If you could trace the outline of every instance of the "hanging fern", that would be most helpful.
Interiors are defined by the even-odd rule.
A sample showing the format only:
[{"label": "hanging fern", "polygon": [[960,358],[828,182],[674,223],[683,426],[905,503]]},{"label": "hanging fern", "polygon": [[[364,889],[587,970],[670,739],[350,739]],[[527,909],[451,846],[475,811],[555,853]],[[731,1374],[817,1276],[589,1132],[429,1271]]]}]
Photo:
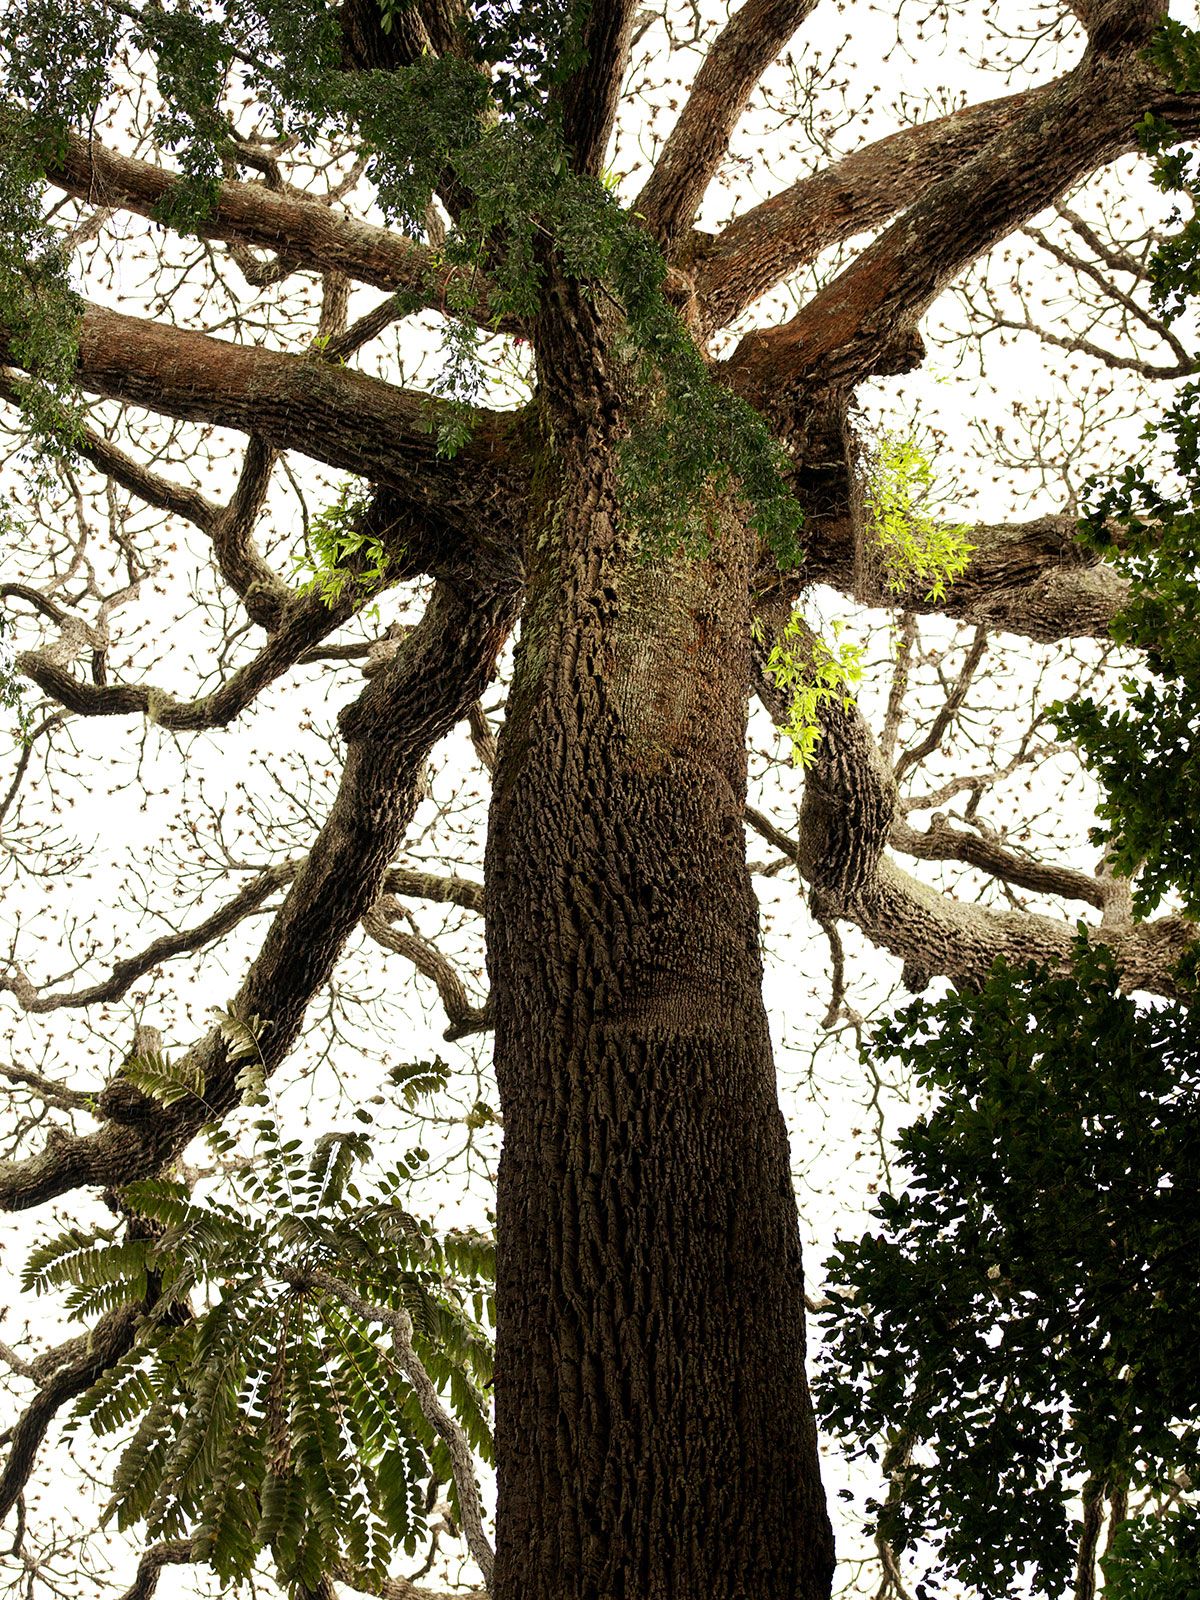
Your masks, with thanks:
[{"label": "hanging fern", "polygon": [[[87,1423],[96,1435],[126,1434],[104,1518],[125,1529],[141,1525],[150,1540],[187,1538],[225,1584],[240,1584],[265,1549],[284,1587],[297,1594],[336,1568],[382,1580],[396,1551],[416,1551],[438,1485],[460,1502],[449,1448],[425,1410],[383,1325],[401,1314],[411,1326],[409,1353],[425,1371],[477,1457],[491,1459],[487,1390],[491,1377],[492,1241],[468,1234],[439,1235],[400,1204],[421,1159],[412,1151],[363,1196],[354,1175],[372,1151],[366,1131],[326,1134],[311,1151],[281,1136],[262,1094],[252,1093],[259,1158],[232,1181],[232,1197],[194,1200],[183,1183],[146,1179],[121,1192],[130,1236],[113,1229],[71,1230],[33,1251],[25,1271],[25,1285],[42,1293],[65,1289],[78,1314],[92,1314],[100,1303],[143,1307],[136,1344],[77,1401],[71,1426]],[[227,1041],[242,1059],[252,1060],[262,1024],[228,1019]],[[183,1081],[158,1059],[134,1070],[162,1096]]]}]

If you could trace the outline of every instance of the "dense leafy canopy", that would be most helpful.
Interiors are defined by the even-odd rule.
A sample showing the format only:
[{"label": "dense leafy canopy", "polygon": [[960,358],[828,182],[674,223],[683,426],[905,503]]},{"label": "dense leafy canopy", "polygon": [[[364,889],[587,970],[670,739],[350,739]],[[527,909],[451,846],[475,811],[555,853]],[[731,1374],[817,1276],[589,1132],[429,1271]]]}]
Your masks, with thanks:
[{"label": "dense leafy canopy", "polygon": [[843,1245],[830,1264],[829,1342],[821,1392],[825,1421],[882,1457],[897,1489],[882,1509],[882,1530],[901,1549],[933,1534],[944,1569],[986,1593],[1004,1592],[1024,1574],[1047,1596],[1062,1593],[1073,1570],[1078,1533],[1070,1509],[1083,1481],[1111,1496],[1141,1490],[1172,1497],[1200,1471],[1200,1434],[1194,1426],[1200,1296],[1194,1266],[1200,1250],[1200,1018],[1190,1006],[1141,1007],[1120,991],[1110,958],[1082,942],[1074,975],[999,970],[982,990],[916,1004],[877,1033],[872,1051],[901,1060],[936,1101],[899,1139],[907,1187],[880,1200],[880,1231]]}]

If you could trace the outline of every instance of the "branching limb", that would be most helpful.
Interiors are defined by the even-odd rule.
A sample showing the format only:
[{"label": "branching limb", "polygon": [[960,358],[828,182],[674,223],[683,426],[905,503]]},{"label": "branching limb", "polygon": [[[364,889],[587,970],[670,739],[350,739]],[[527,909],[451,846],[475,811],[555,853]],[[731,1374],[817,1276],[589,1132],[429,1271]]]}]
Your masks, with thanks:
[{"label": "branching limb", "polygon": [[1132,146],[1134,126],[1148,108],[1165,99],[1164,82],[1137,56],[1110,55],[1093,48],[1074,72],[1049,88],[1001,134],[951,176],[932,186],[839,276],[782,327],[746,335],[725,368],[728,381],[741,395],[767,408],[789,389],[799,390],[819,372],[822,386],[853,385],[872,375],[909,370],[921,357],[916,325],[938,294],[967,266],[1076,183]]},{"label": "branching limb", "polygon": [[[398,654],[340,717],[348,754],[337,798],[229,1009],[238,1017],[256,1016],[270,1022],[261,1044],[263,1067],[269,1073],[284,1059],[298,1033],[310,1000],[327,980],[348,936],[377,900],[421,795],[421,776],[430,750],[464,715],[489,682],[517,612],[520,575],[511,565],[497,569],[483,588],[461,569],[438,585],[421,623],[408,634]],[[111,1121],[94,1135],[56,1135],[42,1151],[22,1161],[0,1163],[0,1208],[21,1210],[83,1185],[119,1185],[150,1173],[180,1152],[204,1123],[237,1103],[237,1069],[221,1031],[215,1028],[190,1051],[187,1062],[206,1083],[204,1102],[187,1098],[168,1108],[147,1100],[120,1079],[111,1082],[98,1108]]]},{"label": "branching limb", "polygon": [[[196,224],[201,236],[278,253],[294,266],[318,273],[336,271],[362,283],[393,292],[400,291],[417,304],[439,309],[464,278],[472,291],[464,311],[455,296],[456,314],[468,315],[489,328],[494,324],[485,282],[478,273],[439,265],[432,251],[393,231],[357,220],[293,191],[280,192],[258,184],[228,180],[220,184],[212,210]],[[129,211],[154,220],[162,202],[179,183],[178,175],[150,163],[120,155],[93,139],[71,134],[59,160],[48,171],[49,182],[76,198]]]},{"label": "branching limb", "polygon": [[287,608],[286,617],[259,652],[211,693],[194,700],[178,700],[168,692],[148,684],[93,684],[77,678],[69,667],[85,645],[93,643],[85,625],[71,618],[54,644],[20,654],[16,660],[16,668],[67,710],[83,716],[142,716],[162,727],[181,733],[226,725],[242,713],[263,691],[299,661],[316,643],[352,616],[356,599],[352,594],[330,606],[320,593],[298,594]]},{"label": "branching limb", "polygon": [[1039,88],[965,108],[867,145],[735,218],[720,235],[703,246],[696,265],[696,288],[711,328],[726,327],[757,298],[834,245],[879,226],[909,207],[923,190],[977,154],[1048,91]]},{"label": "branching limb", "polygon": [[433,945],[412,931],[402,931],[393,926],[393,922],[404,916],[403,907],[389,895],[384,895],[362,920],[363,928],[376,943],[409,961],[436,986],[449,1023],[445,1036],[447,1040],[456,1040],[476,1032],[486,1031],[492,1024],[490,1010],[473,1006],[454,967]]},{"label": "branching limb", "polygon": [[705,56],[688,99],[635,207],[644,217],[651,232],[667,245],[690,226],[727,150],[729,140],[758,81],[816,5],[816,0],[744,0]]},{"label": "branching limb", "polygon": [[[77,1008],[114,1001],[122,997],[136,981],[167,960],[202,949],[231,932],[246,917],[259,909],[272,893],[294,880],[299,863],[286,861],[261,873],[216,912],[195,926],[158,938],[135,956],[116,962],[107,978],[82,990],[40,992],[20,970],[0,976],[0,989],[11,993],[25,1013],[45,1013],[66,1007]],[[27,1082],[38,1075],[26,1073],[18,1078],[19,1068],[0,1067],[3,1075]],[[71,1091],[56,1089],[59,1096]]]},{"label": "branching limb", "polygon": [[[1078,540],[1075,516],[1044,516],[1026,523],[979,526],[971,530],[972,553],[967,567],[939,600],[915,591],[903,597],[907,612],[946,615],[993,631],[1013,633],[1045,643],[1073,637],[1107,638],[1113,617],[1128,603],[1128,581]],[[856,580],[854,524],[848,515],[845,519],[823,524],[806,551],[805,579],[824,583],[854,597]],[[888,595],[859,596],[868,603],[888,604]]]},{"label": "branching limb", "polygon": [[1064,867],[1038,861],[1007,848],[1001,841],[983,830],[972,832],[954,828],[946,818],[937,814],[926,832],[917,831],[899,817],[892,825],[888,843],[903,853],[919,859],[960,861],[1018,888],[1084,902],[1105,912],[1123,880],[1105,879]]},{"label": "branching limb", "polygon": [[[872,942],[903,960],[906,984],[918,990],[937,974],[962,982],[979,982],[1001,956],[1016,966],[1034,962],[1063,967],[1069,963],[1076,930],[1071,923],[1028,911],[1002,912],[941,893],[901,870],[884,852],[898,825],[903,846],[921,854],[926,839],[900,821],[894,778],[858,708],[836,700],[819,708],[822,736],[806,778],[794,855],[810,889],[810,906],[816,919],[853,921]],[[1126,986],[1169,995],[1176,991],[1175,969],[1196,938],[1194,925],[1175,915],[1138,923],[1120,912],[1117,885],[1050,867],[1037,867],[986,838],[968,846],[965,834],[948,838],[936,822],[931,831],[940,849],[969,850],[1017,881],[1101,906],[1106,914],[1092,935],[1110,946]],[[778,724],[786,725],[790,708],[773,682],[761,675],[758,696]],[[773,630],[787,618],[780,601],[780,613],[769,618]]]},{"label": "branching limb", "polygon": [[385,877],[384,887],[387,894],[420,898],[440,903],[453,903],[482,915],[484,907],[484,890],[482,884],[453,875],[445,877],[409,868],[391,868]]},{"label": "branching limb", "polygon": [[104,1316],[88,1337],[70,1342],[70,1358],[54,1367],[10,1433],[9,1454],[0,1475],[0,1520],[6,1517],[22,1492],[33,1469],[38,1449],[58,1410],[90,1387],[98,1377],[131,1347],[140,1314],[136,1307],[123,1307]]},{"label": "branching limb", "polygon": [[191,1541],[186,1539],[159,1542],[145,1551],[140,1559],[134,1582],[122,1596],[120,1600],[151,1600],[156,1592],[163,1569],[168,1566],[188,1564],[194,1560]]},{"label": "branching limb", "polygon": [[366,1321],[384,1324],[390,1330],[395,1360],[410,1382],[424,1418],[448,1447],[467,1545],[489,1588],[493,1581],[494,1553],[483,1526],[482,1505],[469,1444],[463,1431],[444,1406],[433,1383],[412,1346],[412,1320],[405,1310],[374,1304],[363,1298],[350,1286],[319,1268],[298,1268],[287,1275],[287,1281],[300,1291],[315,1289],[332,1296]]},{"label": "branching limb", "polygon": [[[257,346],[245,346],[90,305],[82,317],[78,342],[78,377],[83,387],[102,396],[141,406],[164,415],[235,429],[255,436],[278,449],[295,449],[333,467],[385,484],[446,522],[457,507],[493,499],[496,470],[503,467],[515,419],[501,414],[480,413],[475,439],[450,462],[439,456],[435,433],[436,401],[319,358],[285,354]],[[20,356],[0,327],[0,361],[20,365]]]}]

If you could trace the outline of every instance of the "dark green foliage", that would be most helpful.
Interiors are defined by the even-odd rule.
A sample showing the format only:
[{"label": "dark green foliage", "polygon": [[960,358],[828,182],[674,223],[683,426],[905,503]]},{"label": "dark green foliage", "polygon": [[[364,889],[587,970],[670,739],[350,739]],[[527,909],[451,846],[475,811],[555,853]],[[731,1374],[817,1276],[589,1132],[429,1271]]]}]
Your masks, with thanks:
[{"label": "dark green foliage", "polygon": [[981,991],[915,1004],[878,1034],[869,1052],[904,1064],[936,1102],[898,1141],[907,1188],[879,1199],[877,1231],[840,1247],[829,1264],[831,1294],[818,1396],[824,1422],[896,1473],[897,1492],[878,1511],[885,1536],[901,1549],[929,1537],[938,1549],[938,1567],[988,1595],[1007,1594],[1023,1575],[1048,1597],[1064,1592],[1078,1534],[1069,1507],[1082,1482],[1167,1490],[1200,1479],[1200,1283],[1200,1015],[1187,1006],[1141,1007],[1120,993],[1110,955],[1081,941],[1073,975],[998,969]]},{"label": "dark green foliage", "polygon": [[[184,1186],[164,1181],[139,1182],[122,1193],[125,1227],[65,1234],[34,1251],[25,1273],[27,1289],[68,1289],[68,1305],[80,1317],[127,1305],[144,1309],[136,1345],[78,1403],[75,1415],[99,1434],[128,1431],[106,1515],[123,1528],[143,1523],[150,1539],[187,1537],[226,1583],[246,1579],[260,1550],[269,1549],[282,1583],[299,1591],[343,1563],[369,1581],[383,1577],[395,1549],[414,1550],[423,1533],[433,1484],[452,1484],[448,1455],[391,1355],[383,1327],[303,1283],[305,1273],[324,1270],[372,1305],[408,1311],[416,1352],[482,1459],[491,1459],[486,1386],[491,1381],[491,1241],[479,1235],[437,1234],[400,1204],[425,1153],[413,1150],[364,1195],[355,1183],[356,1167],[371,1155],[367,1132],[326,1134],[309,1153],[298,1140],[283,1140],[260,1095],[251,1095],[258,1108],[258,1157],[234,1183],[231,1199],[195,1201]],[[178,1097],[180,1074],[163,1070],[163,1096]]]},{"label": "dark green foliage", "polygon": [[1160,1516],[1128,1520],[1117,1532],[1110,1551],[1103,1560],[1106,1600],[1200,1600],[1200,1511],[1189,1505]]},{"label": "dark green foliage", "polygon": [[[14,672],[11,653],[5,641],[5,634],[12,625],[0,614],[0,711],[12,714],[20,738],[27,738],[30,730],[28,712],[24,704],[26,685]],[[2,550],[5,531],[3,519],[0,515],[0,550]]]}]

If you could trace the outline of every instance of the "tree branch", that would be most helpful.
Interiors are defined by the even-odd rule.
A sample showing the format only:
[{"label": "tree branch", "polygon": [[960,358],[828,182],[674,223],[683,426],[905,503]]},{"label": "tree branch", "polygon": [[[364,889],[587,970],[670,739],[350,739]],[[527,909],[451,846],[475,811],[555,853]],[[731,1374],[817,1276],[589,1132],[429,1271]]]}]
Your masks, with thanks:
[{"label": "tree branch", "polygon": [[[82,318],[78,342],[78,378],[84,389],[162,414],[250,433],[278,449],[294,449],[337,468],[389,486],[445,523],[455,512],[487,504],[486,526],[496,520],[494,471],[505,465],[515,418],[501,413],[479,413],[474,440],[450,462],[439,455],[435,429],[439,401],[323,360],[238,344],[90,305]],[[21,363],[0,327],[0,362]]]},{"label": "tree branch", "polygon": [[211,693],[193,700],[178,700],[168,692],[151,685],[117,683],[99,685],[76,678],[69,668],[80,629],[64,628],[59,641],[42,649],[24,652],[16,658],[15,667],[67,710],[85,716],[141,715],[157,725],[179,732],[224,726],[241,714],[262,691],[289,669],[320,640],[352,616],[358,597],[352,594],[330,606],[321,594],[297,594],[287,609],[284,620],[254,657]]},{"label": "tree branch", "polygon": [[727,149],[729,140],[759,79],[815,7],[817,0],[745,0],[715,41],[701,65],[689,97],[635,205],[650,231],[668,246],[680,231],[689,228]]},{"label": "tree branch", "polygon": [[596,173],[602,165],[615,119],[623,76],[628,59],[637,0],[593,0],[587,11],[583,41],[584,61],[563,87],[561,93],[563,140],[572,151],[578,171]]},{"label": "tree branch", "polygon": [[[259,908],[274,891],[292,881],[298,870],[298,862],[284,862],[261,873],[215,912],[194,927],[159,937],[135,956],[116,962],[107,978],[85,989],[41,993],[22,972],[0,977],[0,990],[10,992],[25,1013],[46,1013],[66,1007],[77,1008],[120,999],[137,980],[167,960],[202,949],[229,933],[247,916]],[[15,1077],[18,1069],[0,1067],[5,1076]],[[26,1074],[24,1082],[37,1075]]]},{"label": "tree branch", "polygon": [[[301,866],[229,1010],[239,1017],[257,1016],[271,1023],[261,1043],[264,1067],[270,1073],[285,1057],[299,1031],[310,999],[326,982],[349,934],[375,903],[421,795],[421,779],[428,752],[464,715],[488,684],[517,614],[520,574],[512,561],[493,569],[485,584],[469,569],[448,565],[421,622],[408,634],[396,656],[339,718],[348,753],[337,797],[306,861]],[[0,1208],[22,1210],[83,1185],[116,1186],[150,1173],[180,1152],[205,1122],[237,1103],[236,1069],[219,1028],[194,1045],[187,1058],[206,1083],[204,1103],[187,1098],[168,1108],[148,1100],[119,1078],[108,1085],[97,1109],[111,1121],[96,1133],[80,1137],[56,1132],[42,1151],[22,1161],[0,1163]]]},{"label": "tree branch", "polygon": [[[967,568],[940,599],[930,599],[917,590],[902,597],[905,611],[946,615],[995,631],[1009,632],[1046,643],[1073,637],[1107,638],[1112,618],[1128,603],[1129,582],[1076,537],[1078,522],[1073,516],[1044,516],[1021,524],[979,525],[969,535],[974,547]],[[814,520],[803,571],[805,581],[827,584],[868,604],[895,605],[895,597],[885,593],[857,593],[856,530],[850,515],[823,522]]]},{"label": "tree branch", "polygon": [[[452,291],[456,312],[489,327],[495,325],[485,282],[477,272],[441,266],[431,250],[390,230],[364,223],[291,191],[281,192],[258,184],[228,180],[220,184],[212,210],[195,225],[202,237],[278,252],[294,265],[317,273],[338,271],[357,281],[388,291],[402,291],[415,304],[443,310]],[[179,183],[179,176],[155,165],[116,153],[94,139],[71,134],[60,157],[46,172],[54,186],[87,203],[117,207],[157,221],[162,204]],[[464,282],[471,294],[461,296]]]},{"label": "tree branch", "polygon": [[123,1307],[104,1316],[86,1338],[70,1341],[71,1359],[57,1365],[45,1379],[39,1391],[11,1431],[9,1453],[0,1477],[0,1521],[6,1517],[20,1496],[33,1469],[38,1448],[60,1407],[87,1390],[96,1379],[131,1347],[140,1315],[136,1307]]},{"label": "tree branch", "polygon": [[[810,907],[819,922],[837,918],[855,923],[874,944],[902,958],[908,987],[919,990],[934,974],[965,982],[980,982],[1000,956],[1017,966],[1033,961],[1066,968],[1076,935],[1073,924],[1032,912],[1001,912],[941,893],[899,869],[883,852],[899,825],[895,780],[857,706],[836,700],[818,709],[822,735],[805,780],[794,859],[810,887]],[[1175,968],[1196,940],[1196,926],[1175,915],[1138,923],[1115,911],[1123,886],[1102,876],[1095,881],[1106,916],[1090,933],[1111,948],[1126,987],[1169,995],[1176,992]],[[1033,865],[1000,848],[979,854],[1016,881],[1023,877],[1027,887],[1084,898],[1079,876],[1046,866],[1038,883]],[[760,668],[767,655],[759,646],[759,698],[778,725],[786,724],[790,708],[786,697]],[[923,837],[899,821],[901,846],[923,854]],[[768,641],[787,619],[785,604],[767,612]],[[960,836],[948,842],[935,824],[932,832],[939,848],[967,849]]]},{"label": "tree branch", "polygon": [[1047,90],[1038,88],[961,109],[930,122],[904,129],[854,152],[735,218],[718,237],[702,244],[695,272],[696,289],[713,329],[728,325],[755,299],[832,246],[877,227],[911,205],[922,190],[980,152]]},{"label": "tree branch", "polygon": [[489,1007],[477,1008],[470,1003],[465,987],[450,962],[430,943],[415,933],[402,931],[391,926],[392,920],[403,915],[402,908],[391,896],[385,894],[362,920],[363,928],[376,943],[407,960],[436,985],[449,1025],[444,1038],[455,1041],[475,1032],[485,1031],[492,1025]]},{"label": "tree branch", "polygon": [[919,359],[916,324],[940,292],[970,264],[1067,189],[1132,146],[1136,121],[1165,95],[1162,80],[1139,56],[1109,56],[1090,49],[1079,68],[1034,98],[1009,125],[976,156],[928,190],[849,267],[783,326],[745,336],[724,369],[735,391],[763,407],[819,378],[822,387],[854,385],[871,375],[909,370]]}]

